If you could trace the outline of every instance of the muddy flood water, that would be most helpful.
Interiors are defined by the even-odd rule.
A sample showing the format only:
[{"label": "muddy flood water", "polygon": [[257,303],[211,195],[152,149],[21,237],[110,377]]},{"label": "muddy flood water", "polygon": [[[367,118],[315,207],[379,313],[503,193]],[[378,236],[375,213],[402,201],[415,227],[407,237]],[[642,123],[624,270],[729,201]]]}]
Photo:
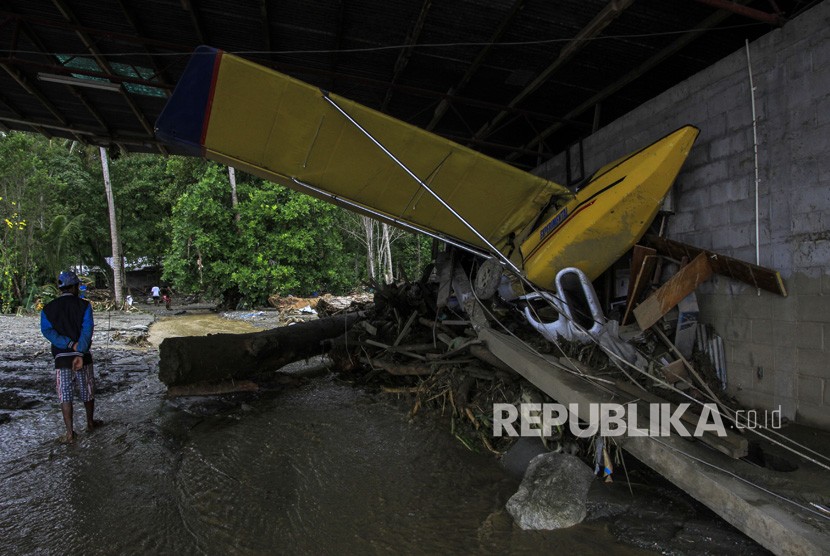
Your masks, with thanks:
[{"label": "muddy flood water", "polygon": [[503,506],[519,485],[491,454],[470,452],[450,435],[446,423],[439,416],[409,419],[405,401],[348,384],[331,374],[291,379],[281,390],[253,394],[169,399],[157,377],[158,351],[152,346],[134,346],[131,339],[148,332],[155,343],[167,335],[212,330],[249,331],[264,323],[224,319],[213,315],[181,316],[152,324],[152,316],[97,316],[94,348],[99,385],[96,415],[108,423],[90,434],[83,430],[83,412],[75,402],[79,439],[71,446],[55,441],[62,432],[48,353],[34,317],[0,317],[0,552],[4,554],[532,554],[764,554],[761,548],[682,494],[656,485],[638,485],[633,499],[620,482],[614,494],[625,502],[598,504],[584,523],[562,531],[534,532],[517,528]]}]

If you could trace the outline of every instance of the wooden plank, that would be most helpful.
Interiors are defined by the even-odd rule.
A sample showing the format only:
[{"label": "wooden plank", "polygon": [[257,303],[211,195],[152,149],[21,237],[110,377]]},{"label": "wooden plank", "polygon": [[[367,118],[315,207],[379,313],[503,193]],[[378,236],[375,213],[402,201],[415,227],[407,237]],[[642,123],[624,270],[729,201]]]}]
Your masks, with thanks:
[{"label": "wooden plank", "polygon": [[402,340],[408,333],[414,321],[418,315],[418,310],[412,312],[405,325],[403,329],[395,340],[392,346],[398,346]]},{"label": "wooden plank", "polygon": [[633,311],[638,324],[643,331],[649,328],[690,293],[696,289],[698,285],[710,278],[713,272],[706,254],[701,252],[687,265],[682,268],[656,291]]},{"label": "wooden plank", "polygon": [[416,364],[411,364],[397,363],[382,359],[372,359],[365,357],[361,357],[360,361],[374,369],[381,369],[393,375],[407,376],[412,375],[429,375],[433,373],[433,369],[430,365]]},{"label": "wooden plank", "polygon": [[648,234],[643,241],[657,250],[659,254],[679,260],[684,256],[692,259],[703,253],[707,254],[713,272],[745,283],[760,289],[783,296],[787,296],[787,291],[779,272],[737,259],[664,238]]},{"label": "wooden plank", "polygon": [[636,277],[633,271],[631,275],[633,279],[629,284],[629,292],[626,304],[626,309],[621,324],[624,325],[628,324],[631,315],[638,302],[646,288],[650,285],[658,260],[657,255],[646,255],[640,263],[639,267],[636,267],[632,264],[632,270],[637,268]]},{"label": "wooden plank", "polygon": [[630,278],[628,286],[627,297],[629,301],[632,299],[635,289],[635,276],[639,276],[642,271],[643,264],[647,256],[653,256],[657,254],[655,249],[638,244],[633,247],[630,269]]}]

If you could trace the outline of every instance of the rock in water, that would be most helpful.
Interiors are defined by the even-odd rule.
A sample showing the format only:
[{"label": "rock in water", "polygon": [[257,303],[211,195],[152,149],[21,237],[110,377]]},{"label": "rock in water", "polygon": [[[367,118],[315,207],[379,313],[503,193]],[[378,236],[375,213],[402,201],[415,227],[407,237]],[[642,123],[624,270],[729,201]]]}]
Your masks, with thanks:
[{"label": "rock in water", "polygon": [[548,530],[566,528],[579,523],[586,517],[586,502],[588,489],[594,477],[592,470],[578,458],[567,454],[557,453],[547,453],[536,456],[531,461],[524,478],[518,490],[507,502],[506,508],[519,526],[523,529],[543,529]]}]

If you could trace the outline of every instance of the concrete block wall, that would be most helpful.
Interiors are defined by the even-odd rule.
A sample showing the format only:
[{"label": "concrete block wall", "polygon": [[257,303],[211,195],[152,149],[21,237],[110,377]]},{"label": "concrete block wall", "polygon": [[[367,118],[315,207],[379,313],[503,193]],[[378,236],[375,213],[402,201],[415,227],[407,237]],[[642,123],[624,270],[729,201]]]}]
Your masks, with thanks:
[{"label": "concrete block wall", "polygon": [[[715,277],[697,290],[702,319],[724,337],[727,352],[729,392],[746,406],[761,409],[781,409],[785,417],[797,421],[830,429],[830,2],[825,2],[749,45],[755,96],[759,162],[758,203],[759,264],[780,271],[788,290],[788,298],[773,295],[723,277]],[[697,125],[702,131],[674,187],[676,214],[669,219],[667,237],[754,263],[756,259],[755,164],[751,97],[747,52],[745,47],[593,134],[584,141],[586,172],[642,147],[685,124]],[[562,154],[536,169],[535,173],[565,183],[565,160]]]}]

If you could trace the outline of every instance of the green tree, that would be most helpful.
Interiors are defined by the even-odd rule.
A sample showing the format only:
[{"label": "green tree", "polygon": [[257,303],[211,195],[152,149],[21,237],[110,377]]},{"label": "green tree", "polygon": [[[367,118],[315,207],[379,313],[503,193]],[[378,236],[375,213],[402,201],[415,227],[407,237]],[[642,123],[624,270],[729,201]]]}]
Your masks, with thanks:
[{"label": "green tree", "polygon": [[80,152],[74,149],[70,141],[49,140],[33,134],[14,132],[0,135],[0,218],[3,222],[2,246],[0,250],[0,287],[2,299],[2,310],[7,312],[26,302],[34,288],[46,282],[53,282],[59,269],[77,260],[81,247],[85,218],[78,218],[76,191],[88,183],[90,176]]},{"label": "green tree", "polygon": [[183,193],[178,197],[172,209],[170,244],[164,258],[163,279],[170,281],[181,291],[187,293],[205,293],[211,296],[222,295],[230,278],[232,264],[230,258],[236,245],[236,240],[229,203],[223,203],[222,195],[224,191],[217,165],[209,165],[200,179],[194,183],[185,185]]},{"label": "green tree", "polygon": [[248,176],[238,182],[238,202],[239,223],[235,221],[226,169],[210,163],[200,179],[186,188],[173,207],[171,245],[164,259],[164,277],[182,291],[189,293],[202,292],[212,296],[221,296],[229,306],[264,304],[273,293],[304,295],[323,291],[341,293],[353,287],[356,279],[352,257],[343,247],[343,239],[336,225],[341,209],[266,181]]}]

